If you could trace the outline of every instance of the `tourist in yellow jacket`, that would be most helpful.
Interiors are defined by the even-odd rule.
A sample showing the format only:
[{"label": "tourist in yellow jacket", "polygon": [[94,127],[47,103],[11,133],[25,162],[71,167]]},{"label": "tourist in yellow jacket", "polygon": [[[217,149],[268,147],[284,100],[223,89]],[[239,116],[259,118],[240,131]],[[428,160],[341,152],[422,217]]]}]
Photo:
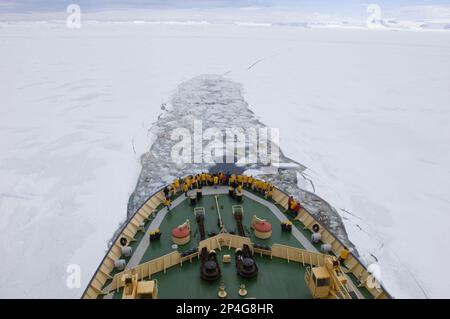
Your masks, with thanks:
[{"label": "tourist in yellow jacket", "polygon": [[254,180],[252,176],[249,176],[248,179],[247,183],[247,187],[252,188],[252,187]]},{"label": "tourist in yellow jacket", "polygon": [[183,191],[186,197],[188,196],[188,192],[189,188],[188,184],[185,182],[183,185]]},{"label": "tourist in yellow jacket", "polygon": [[254,190],[258,192],[260,191],[260,187],[261,181],[257,179],[255,179],[254,182]]},{"label": "tourist in yellow jacket", "polygon": [[211,174],[207,174],[207,177],[208,185],[213,185],[213,176]]},{"label": "tourist in yellow jacket", "polygon": [[190,189],[191,185],[191,181],[190,176],[187,176],[184,181],[184,184],[187,185],[188,189]]},{"label": "tourist in yellow jacket", "polygon": [[291,211],[295,211],[294,210],[297,205],[297,201],[294,199],[293,198],[290,204],[290,207],[289,207]]},{"label": "tourist in yellow jacket", "polygon": [[170,186],[170,190],[171,190],[173,196],[175,196],[177,192],[177,190],[174,183],[173,182]]},{"label": "tourist in yellow jacket", "polygon": [[164,203],[164,204],[167,208],[169,212],[170,211],[170,207],[172,203],[170,199],[169,198],[165,198]]},{"label": "tourist in yellow jacket", "polygon": [[243,186],[248,187],[248,182],[249,176],[245,175],[243,177]]},{"label": "tourist in yellow jacket", "polygon": [[264,194],[266,189],[266,184],[267,186],[266,181],[265,183],[262,179],[260,182],[260,192]]},{"label": "tourist in yellow jacket", "polygon": [[180,187],[180,182],[178,178],[176,178],[173,183],[175,188],[175,193],[177,193],[179,191]]},{"label": "tourist in yellow jacket", "polygon": [[201,181],[201,185],[204,186],[206,185],[206,175],[207,174],[203,173],[200,175]]},{"label": "tourist in yellow jacket", "polygon": [[340,252],[338,260],[340,264],[343,264],[348,257],[350,253],[350,252],[346,246],[344,246],[343,250]]},{"label": "tourist in yellow jacket", "polygon": [[229,179],[229,185],[235,184],[234,183],[236,180],[236,175],[234,174],[232,174]]},{"label": "tourist in yellow jacket", "polygon": [[201,178],[197,175],[194,177],[193,188],[198,189],[200,185],[200,181],[198,180]]},{"label": "tourist in yellow jacket", "polygon": [[265,198],[268,199],[272,199],[273,195],[273,188],[268,188],[268,189],[265,194]]}]

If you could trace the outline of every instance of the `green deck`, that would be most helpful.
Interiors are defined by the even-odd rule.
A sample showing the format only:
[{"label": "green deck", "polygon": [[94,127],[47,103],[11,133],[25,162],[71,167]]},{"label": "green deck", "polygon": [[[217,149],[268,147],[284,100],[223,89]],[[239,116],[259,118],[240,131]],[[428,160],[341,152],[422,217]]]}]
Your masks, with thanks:
[{"label": "green deck", "polygon": [[[280,222],[267,207],[260,204],[248,198],[244,198],[242,205],[244,209],[243,219],[243,223],[247,236],[255,243],[264,244],[270,246],[274,243],[278,243],[303,248],[294,236],[281,230]],[[178,247],[178,251],[182,252],[191,248],[197,247],[200,240],[200,236],[198,230],[193,211],[194,207],[189,204],[189,200],[185,200],[173,209],[167,214],[159,228],[162,233],[161,239],[152,243],[145,253],[140,262],[140,264],[165,254],[172,252],[171,232],[173,228],[185,222],[188,218],[191,223],[191,240],[188,244]],[[196,207],[205,207],[205,229],[207,234],[212,232],[217,234],[220,230],[218,226],[218,216],[214,195],[208,195],[203,197],[200,203]],[[219,195],[218,200],[222,219],[228,232],[237,232],[235,221],[232,212],[232,205],[239,205],[236,201],[227,195]],[[273,226],[272,235],[271,239],[262,240],[255,237],[250,229],[251,220],[254,213],[260,218],[268,220]]]},{"label": "green deck", "polygon": [[[240,284],[245,284],[248,291],[247,298],[312,298],[304,280],[305,268],[302,264],[294,262],[289,263],[283,259],[255,255],[254,258],[259,268],[258,276],[250,280],[244,279],[238,276],[235,269],[234,250],[223,249],[217,252],[222,274],[220,279],[212,283],[202,280],[199,275],[200,269],[200,264],[197,258],[180,266],[169,268],[165,273],[161,272],[153,275],[151,279],[157,279],[159,283],[159,298],[216,298],[219,285],[223,282],[228,293],[228,298],[240,298],[238,292]],[[243,224],[247,235],[253,243],[263,244],[269,246],[276,243],[303,248],[300,242],[290,233],[281,231],[280,220],[273,214],[269,208],[245,196],[242,205],[244,209]],[[173,251],[171,237],[171,230],[189,219],[191,223],[191,240],[187,245],[177,247],[180,253],[198,245],[200,237],[193,211],[194,207],[186,199],[173,208],[163,219],[159,228],[162,233],[161,238],[148,246],[139,263],[143,263],[169,253]],[[205,229],[207,233],[219,233],[217,210],[214,195],[205,195],[196,207],[205,207]],[[218,200],[222,219],[228,232],[238,232],[232,212],[232,205],[238,205],[237,201],[225,194],[220,194]],[[256,238],[250,228],[251,220],[254,214],[261,219],[265,219],[273,225],[271,238],[264,240]],[[225,264],[222,261],[222,254],[231,254],[232,263]],[[293,224],[309,239],[309,231],[303,229],[299,222]],[[143,236],[141,232],[132,245],[134,251]],[[120,298],[122,294],[122,289],[113,293],[113,298]],[[360,289],[367,299],[370,294],[364,289]],[[285,214],[286,220],[291,219]],[[150,227],[149,231],[155,227]]]},{"label": "green deck", "polygon": [[[254,258],[259,268],[259,272],[257,277],[249,280],[239,277],[236,273],[234,259],[234,250],[222,249],[218,254],[222,275],[220,279],[214,282],[207,282],[200,279],[199,274],[200,271],[197,259],[191,263],[187,262],[181,267],[173,267],[167,270],[165,274],[161,272],[152,276],[152,279],[157,279],[159,283],[159,293],[158,298],[167,298],[184,299],[191,298],[210,299],[217,298],[217,294],[219,287],[222,282],[225,284],[228,298],[241,298],[238,294],[240,284],[245,284],[248,291],[246,298],[307,299],[311,298],[310,291],[306,288],[304,278],[305,271],[303,265],[296,263],[288,263],[287,261],[276,258],[270,259],[271,257],[255,255]],[[227,264],[221,262],[223,254],[232,254],[232,262]],[[122,294],[122,288],[114,296],[114,298],[121,298]]]}]

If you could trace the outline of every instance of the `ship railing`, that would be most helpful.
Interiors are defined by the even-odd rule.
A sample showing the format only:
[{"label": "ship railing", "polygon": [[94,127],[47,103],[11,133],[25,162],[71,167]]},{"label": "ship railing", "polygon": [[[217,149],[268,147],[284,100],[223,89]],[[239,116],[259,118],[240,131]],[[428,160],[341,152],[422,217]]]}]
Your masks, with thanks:
[{"label": "ship railing", "polygon": [[114,276],[108,293],[115,291],[124,286],[124,282],[122,280],[123,276],[128,274],[131,275],[137,275],[138,280],[147,279],[151,279],[152,275],[161,272],[166,273],[167,269],[177,265],[182,265],[186,261],[192,261],[193,258],[198,258],[198,251],[187,256],[182,257],[178,251],[173,252],[141,264],[137,266],[118,273]]},{"label": "ship railing", "polygon": [[342,283],[334,271],[330,271],[331,277],[335,284],[339,295],[338,294],[338,298],[345,299],[352,299],[352,298],[347,289]]},{"label": "ship railing", "polygon": [[[371,294],[375,298],[392,298],[381,283],[377,285],[367,285],[368,279],[372,278],[365,265],[357,256],[352,253],[350,253],[344,264],[347,268],[347,273],[351,273],[359,280],[360,284],[359,286],[364,286]],[[333,234],[328,228],[328,227],[319,221],[309,212],[307,208],[303,207],[296,218],[298,220],[304,225],[304,228],[313,231],[312,228],[314,224],[318,224],[320,227],[321,239],[323,243],[330,244],[334,254],[338,256],[340,252],[345,247],[344,243]],[[288,209],[288,203],[289,195],[277,188],[275,188],[272,198],[276,203],[285,209]],[[318,197],[315,193],[314,195]]]}]

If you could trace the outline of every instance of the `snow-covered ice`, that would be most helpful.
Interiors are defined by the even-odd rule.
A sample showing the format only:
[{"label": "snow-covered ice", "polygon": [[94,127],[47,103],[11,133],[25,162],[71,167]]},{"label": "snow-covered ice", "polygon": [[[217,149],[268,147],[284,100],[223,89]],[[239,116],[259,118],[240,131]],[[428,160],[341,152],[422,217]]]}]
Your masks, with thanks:
[{"label": "snow-covered ice", "polygon": [[[63,23],[16,23],[0,25],[0,224],[2,261],[0,265],[0,297],[79,297],[102,258],[113,233],[126,217],[128,200],[135,187],[140,171],[140,156],[149,150],[154,137],[149,130],[161,112],[160,105],[169,101],[179,84],[203,74],[218,74],[242,85],[245,99],[263,124],[280,129],[281,148],[288,157],[306,166],[317,194],[327,200],[341,214],[350,238],[363,258],[378,259],[383,283],[395,297],[449,297],[444,278],[436,277],[435,267],[450,268],[450,259],[445,252],[450,243],[449,188],[450,89],[450,32],[395,32],[382,30],[337,29],[197,24],[124,24],[106,23],[86,24],[80,29],[67,29]],[[82,268],[82,286],[78,289],[66,288],[66,267],[73,262]]]}]

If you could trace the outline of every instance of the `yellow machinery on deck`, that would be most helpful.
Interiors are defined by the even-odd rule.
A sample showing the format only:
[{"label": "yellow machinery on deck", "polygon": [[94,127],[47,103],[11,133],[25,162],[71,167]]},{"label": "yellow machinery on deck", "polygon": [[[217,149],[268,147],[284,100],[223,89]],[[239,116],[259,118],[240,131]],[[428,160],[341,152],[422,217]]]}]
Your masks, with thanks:
[{"label": "yellow machinery on deck", "polygon": [[305,281],[310,291],[313,298],[330,298],[351,299],[352,297],[349,293],[346,286],[347,282],[347,278],[342,271],[335,257],[330,256],[324,260],[326,265],[308,268],[305,274]]},{"label": "yellow machinery on deck", "polygon": [[130,275],[132,274],[124,274],[122,277],[122,281],[124,282],[124,286],[123,290],[122,299],[157,299],[158,291],[158,284],[156,280],[146,281],[142,280],[138,282],[138,275],[136,274]]}]

